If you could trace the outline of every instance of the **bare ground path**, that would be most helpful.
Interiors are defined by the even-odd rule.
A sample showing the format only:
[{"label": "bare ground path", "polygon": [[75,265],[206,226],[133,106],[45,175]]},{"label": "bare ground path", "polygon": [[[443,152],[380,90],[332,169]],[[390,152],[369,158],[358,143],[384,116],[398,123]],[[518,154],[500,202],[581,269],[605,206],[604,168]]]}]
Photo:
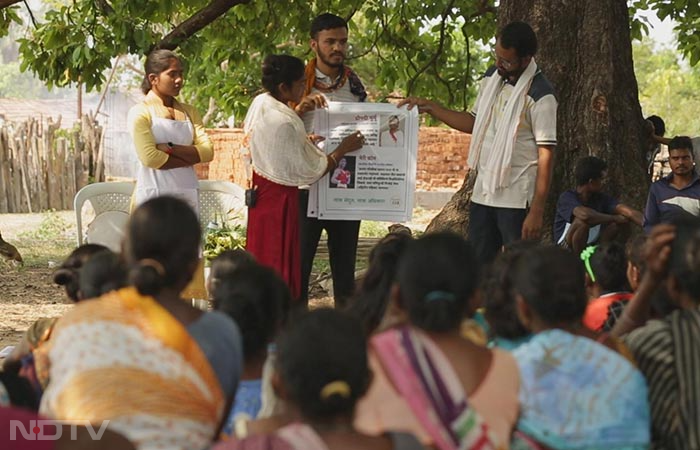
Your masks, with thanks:
[{"label": "bare ground path", "polygon": [[74,212],[70,211],[40,214],[0,214],[0,228],[4,239],[17,247],[25,261],[24,267],[18,267],[0,260],[0,349],[7,345],[12,345],[35,320],[42,317],[53,317],[62,315],[70,305],[65,303],[63,290],[52,282],[53,266],[62,260],[71,250],[75,244]]}]

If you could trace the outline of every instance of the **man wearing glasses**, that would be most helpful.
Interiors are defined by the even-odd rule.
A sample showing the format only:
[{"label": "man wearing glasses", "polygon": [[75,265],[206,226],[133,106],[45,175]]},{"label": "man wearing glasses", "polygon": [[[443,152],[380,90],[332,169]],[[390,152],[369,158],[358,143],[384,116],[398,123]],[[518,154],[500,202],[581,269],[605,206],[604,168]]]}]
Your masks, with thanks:
[{"label": "man wearing glasses", "polygon": [[553,87],[538,68],[534,58],[538,45],[534,30],[525,22],[511,22],[498,33],[494,54],[495,65],[488,69],[481,83],[476,102],[470,112],[451,110],[430,100],[410,97],[402,101],[399,105],[418,106],[420,112],[426,112],[455,129],[472,134],[468,160],[469,167],[477,170],[477,176],[471,200],[468,237],[482,263],[490,262],[505,244],[522,239],[538,239],[541,234],[545,204],[550,186],[553,163],[553,151],[556,145],[556,126],[557,104]]}]

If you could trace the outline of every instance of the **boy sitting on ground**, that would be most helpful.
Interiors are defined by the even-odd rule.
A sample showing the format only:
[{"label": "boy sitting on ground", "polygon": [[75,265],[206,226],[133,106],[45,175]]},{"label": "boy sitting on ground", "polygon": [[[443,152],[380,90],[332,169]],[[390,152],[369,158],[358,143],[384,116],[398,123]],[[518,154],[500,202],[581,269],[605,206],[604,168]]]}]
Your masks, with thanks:
[{"label": "boy sitting on ground", "polygon": [[620,231],[620,227],[632,222],[641,227],[643,216],[641,212],[621,203],[616,199],[602,192],[607,169],[607,163],[601,159],[593,156],[581,158],[576,167],[575,176],[577,185],[576,189],[563,192],[558,199],[554,224],[554,242],[561,246],[572,249],[577,256],[589,245],[612,240]]}]

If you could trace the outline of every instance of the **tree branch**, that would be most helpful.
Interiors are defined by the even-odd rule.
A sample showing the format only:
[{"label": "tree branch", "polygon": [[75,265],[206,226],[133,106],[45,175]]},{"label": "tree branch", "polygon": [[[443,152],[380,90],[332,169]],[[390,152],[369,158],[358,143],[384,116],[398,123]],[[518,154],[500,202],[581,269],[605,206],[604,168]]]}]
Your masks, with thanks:
[{"label": "tree branch", "polygon": [[24,0],[24,3],[30,16],[30,18],[35,28],[38,28],[38,25],[36,20],[30,7],[26,0]]},{"label": "tree branch", "polygon": [[369,48],[363,53],[356,55],[352,58],[349,59],[359,59],[372,52],[377,46],[378,41],[382,33],[380,33],[380,25],[377,25],[376,29],[375,30],[375,38],[373,42]]},{"label": "tree branch", "polygon": [[454,0],[443,10],[438,48],[429,61],[418,71],[414,75],[409,81],[407,89],[407,96],[410,96],[413,91],[413,87],[419,76],[435,63],[444,50],[445,30],[447,17],[454,4]]},{"label": "tree branch", "polygon": [[468,95],[468,83],[470,78],[471,62],[471,54],[470,39],[466,29],[466,22],[461,29],[464,39],[465,37],[466,55],[466,71],[465,69],[464,74],[463,94],[462,101],[464,110],[466,111],[468,107],[467,101]]},{"label": "tree branch", "polygon": [[207,126],[214,115],[217,112],[218,108],[215,100],[213,96],[209,98],[209,103],[207,112],[205,114],[202,119],[203,126]]},{"label": "tree branch", "polygon": [[240,4],[247,4],[251,0],[212,0],[208,5],[197,12],[192,16],[177,26],[156,45],[155,48],[173,50],[186,40],[224,14],[233,7]]},{"label": "tree branch", "polygon": [[477,18],[484,15],[488,13],[497,14],[498,10],[495,6],[490,5],[488,0],[481,0],[479,7],[476,12],[472,13],[468,18],[470,20]]},{"label": "tree branch", "polygon": [[344,18],[347,23],[351,23],[350,22],[355,14],[359,9],[359,6],[353,8],[345,18]]},{"label": "tree branch", "polygon": [[437,61],[435,61],[433,65],[433,68],[435,72],[435,76],[437,80],[443,84],[446,88],[448,92],[449,98],[449,103],[447,104],[453,104],[454,100],[454,95],[453,90],[450,83],[443,79],[440,75],[439,67],[437,65]]},{"label": "tree branch", "polygon": [[2,9],[13,5],[19,3],[23,1],[24,0],[0,0],[0,9]]},{"label": "tree branch", "polygon": [[136,74],[144,78],[145,74],[144,70],[136,66],[130,62],[126,61],[125,63],[124,61],[124,66]]},{"label": "tree branch", "polygon": [[99,8],[101,10],[102,14],[106,16],[110,15],[114,13],[114,9],[112,7],[107,1],[108,0],[96,0],[96,4]]}]

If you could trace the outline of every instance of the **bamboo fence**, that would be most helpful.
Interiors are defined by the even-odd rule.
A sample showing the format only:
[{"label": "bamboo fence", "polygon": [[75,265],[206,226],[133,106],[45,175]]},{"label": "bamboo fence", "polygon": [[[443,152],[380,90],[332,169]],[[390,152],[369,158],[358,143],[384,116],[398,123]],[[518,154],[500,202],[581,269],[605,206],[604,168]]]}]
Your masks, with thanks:
[{"label": "bamboo fence", "polygon": [[7,122],[0,126],[0,213],[22,213],[35,212],[53,209],[58,210],[72,209],[73,199],[77,191],[91,181],[102,181],[104,174],[100,149],[102,134],[101,126],[86,116],[70,130],[60,129],[60,115],[57,121],[48,120],[46,124],[42,120],[30,119],[24,122]]}]

